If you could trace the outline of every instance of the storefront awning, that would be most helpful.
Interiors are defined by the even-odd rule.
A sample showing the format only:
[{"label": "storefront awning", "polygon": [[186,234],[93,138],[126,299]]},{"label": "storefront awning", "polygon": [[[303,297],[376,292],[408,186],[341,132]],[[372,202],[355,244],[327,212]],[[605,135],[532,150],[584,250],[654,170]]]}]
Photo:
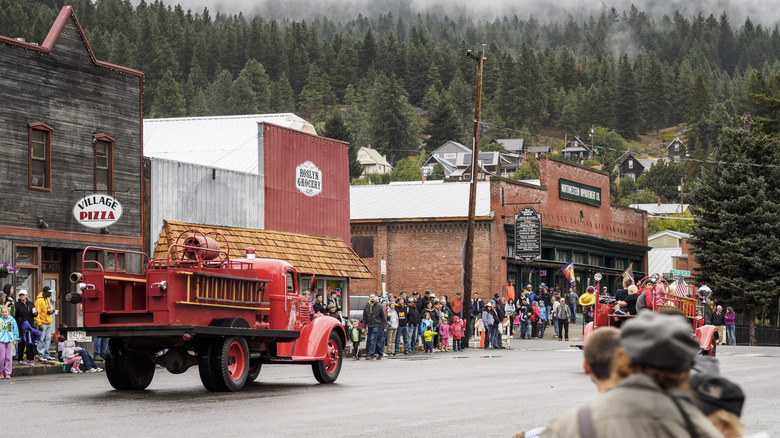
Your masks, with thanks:
[{"label": "storefront awning", "polygon": [[229,258],[244,258],[246,247],[251,246],[255,251],[256,257],[280,259],[288,262],[301,272],[310,272],[320,276],[345,277],[355,279],[370,279],[374,278],[369,269],[350,247],[340,239],[273,231],[168,221],[164,221],[162,230],[155,248],[154,258],[166,258],[169,246],[175,244],[177,238],[182,232],[193,229],[204,233],[217,232],[224,236],[230,246]]}]

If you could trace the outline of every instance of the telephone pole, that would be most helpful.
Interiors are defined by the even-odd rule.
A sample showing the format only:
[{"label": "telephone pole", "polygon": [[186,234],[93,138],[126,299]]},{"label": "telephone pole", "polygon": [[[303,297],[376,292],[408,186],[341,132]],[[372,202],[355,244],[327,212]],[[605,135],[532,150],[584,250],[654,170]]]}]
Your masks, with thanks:
[{"label": "telephone pole", "polygon": [[[475,211],[477,180],[477,169],[479,161],[478,157],[479,149],[479,136],[481,117],[482,76],[483,70],[485,44],[483,44],[481,49],[476,56],[469,49],[467,56],[477,61],[476,84],[476,90],[472,147],[471,173],[467,233],[465,249],[464,268],[464,286],[463,305],[464,315],[470,322],[471,316],[471,304],[473,269],[473,260],[475,225]],[[465,336],[465,347],[469,348],[469,339],[473,330],[473,325],[468,324],[472,331]]]}]

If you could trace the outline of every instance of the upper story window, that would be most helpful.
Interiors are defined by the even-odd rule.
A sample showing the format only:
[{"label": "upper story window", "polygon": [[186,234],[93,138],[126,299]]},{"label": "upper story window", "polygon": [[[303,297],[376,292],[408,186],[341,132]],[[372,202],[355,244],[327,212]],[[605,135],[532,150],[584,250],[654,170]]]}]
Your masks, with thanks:
[{"label": "upper story window", "polygon": [[674,150],[675,152],[679,152],[679,144],[675,144],[674,146]]},{"label": "upper story window", "polygon": [[29,146],[28,165],[29,169],[28,184],[30,189],[47,190],[51,190],[51,132],[54,130],[49,126],[41,122],[28,123],[29,135]]},{"label": "upper story window", "polygon": [[94,190],[111,194],[113,191],[113,147],[114,139],[104,134],[97,134],[93,137],[94,151]]},{"label": "upper story window", "polygon": [[634,164],[632,160],[629,160],[628,163],[628,169],[633,169],[633,164]]}]

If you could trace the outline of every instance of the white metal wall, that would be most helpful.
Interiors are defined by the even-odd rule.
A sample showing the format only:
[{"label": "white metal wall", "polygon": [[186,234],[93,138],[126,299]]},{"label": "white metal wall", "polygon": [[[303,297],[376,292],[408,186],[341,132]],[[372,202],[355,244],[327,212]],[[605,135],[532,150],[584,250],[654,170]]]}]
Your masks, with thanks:
[{"label": "white metal wall", "polygon": [[163,220],[263,229],[264,225],[264,177],[260,175],[233,171],[155,158],[151,158],[150,205],[150,241],[146,249],[152,252],[161,232]]}]

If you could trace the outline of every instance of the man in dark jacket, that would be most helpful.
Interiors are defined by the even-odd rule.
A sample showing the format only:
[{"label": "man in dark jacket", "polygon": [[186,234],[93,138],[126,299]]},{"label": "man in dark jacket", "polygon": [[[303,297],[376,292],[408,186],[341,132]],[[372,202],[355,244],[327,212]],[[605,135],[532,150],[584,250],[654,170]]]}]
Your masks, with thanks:
[{"label": "man in dark jacket", "polygon": [[409,305],[408,304],[409,310],[407,320],[408,329],[410,332],[411,344],[410,353],[413,354],[415,353],[418,343],[419,333],[419,326],[421,318],[420,313],[417,307],[417,303],[415,298],[410,298]]},{"label": "man in dark jacket", "polygon": [[474,324],[476,319],[480,319],[484,308],[484,304],[483,300],[479,298],[479,294],[474,292],[473,298],[470,303],[471,307],[471,315],[469,315],[467,326],[467,333],[466,335],[470,337],[474,332]]},{"label": "man in dark jacket", "polygon": [[410,307],[405,302],[403,298],[399,298],[395,305],[395,309],[398,317],[398,328],[395,337],[395,349],[394,354],[398,354],[400,347],[399,341],[403,338],[404,351],[404,355],[409,355],[410,349],[410,339],[408,331],[408,326]]},{"label": "man in dark jacket", "polygon": [[369,295],[369,301],[366,305],[363,311],[363,321],[368,328],[368,335],[366,347],[366,360],[371,360],[373,355],[376,354],[377,359],[381,359],[378,342],[382,339],[382,332],[387,321],[387,317],[382,307],[378,302],[375,294]]},{"label": "man in dark jacket", "polygon": [[570,320],[571,323],[576,323],[576,306],[578,302],[578,296],[573,287],[570,287],[568,292],[566,295],[566,304],[569,306]]},{"label": "man in dark jacket", "polygon": [[494,296],[495,306],[496,320],[495,324],[496,326],[493,344],[494,348],[503,348],[502,339],[502,334],[499,328],[499,324],[503,323],[506,316],[505,307],[503,301],[497,292]]}]

